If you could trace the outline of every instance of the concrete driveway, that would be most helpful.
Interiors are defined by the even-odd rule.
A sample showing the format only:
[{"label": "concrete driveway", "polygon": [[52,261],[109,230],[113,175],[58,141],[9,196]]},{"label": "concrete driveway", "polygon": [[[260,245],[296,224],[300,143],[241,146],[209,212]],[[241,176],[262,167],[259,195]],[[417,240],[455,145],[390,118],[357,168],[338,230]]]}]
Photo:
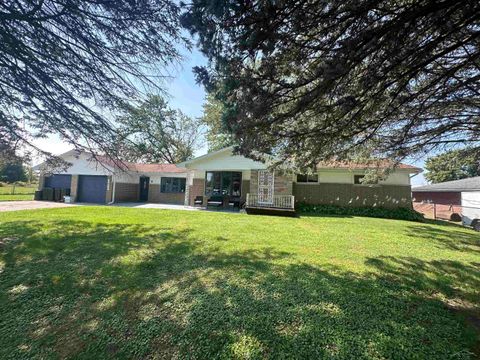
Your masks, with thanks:
[{"label": "concrete driveway", "polygon": [[32,209],[53,208],[59,208],[64,207],[75,206],[75,204],[68,204],[55,202],[39,201],[2,201],[0,204],[0,211],[7,211],[28,210]]}]

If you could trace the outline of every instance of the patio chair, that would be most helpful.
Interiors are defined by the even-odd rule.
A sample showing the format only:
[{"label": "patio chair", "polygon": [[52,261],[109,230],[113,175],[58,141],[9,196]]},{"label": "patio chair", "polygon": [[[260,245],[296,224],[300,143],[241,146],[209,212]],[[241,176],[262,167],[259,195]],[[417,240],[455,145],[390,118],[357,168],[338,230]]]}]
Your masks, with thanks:
[{"label": "patio chair", "polygon": [[202,206],[203,204],[203,196],[196,196],[194,200],[194,206]]},{"label": "patio chair", "polygon": [[224,204],[223,197],[224,196],[211,196],[207,201],[207,208],[210,207],[217,207],[215,208],[223,207],[223,202]]}]

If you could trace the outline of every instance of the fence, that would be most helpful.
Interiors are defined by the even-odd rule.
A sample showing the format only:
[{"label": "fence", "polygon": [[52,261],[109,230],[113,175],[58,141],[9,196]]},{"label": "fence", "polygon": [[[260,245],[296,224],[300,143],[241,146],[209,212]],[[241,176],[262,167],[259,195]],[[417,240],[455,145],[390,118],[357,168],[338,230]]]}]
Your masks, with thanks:
[{"label": "fence", "polygon": [[454,221],[461,221],[462,214],[468,209],[469,211],[475,208],[466,207],[459,205],[446,204],[428,203],[413,202],[413,206],[414,210],[423,214],[427,218],[432,219],[436,219]]}]

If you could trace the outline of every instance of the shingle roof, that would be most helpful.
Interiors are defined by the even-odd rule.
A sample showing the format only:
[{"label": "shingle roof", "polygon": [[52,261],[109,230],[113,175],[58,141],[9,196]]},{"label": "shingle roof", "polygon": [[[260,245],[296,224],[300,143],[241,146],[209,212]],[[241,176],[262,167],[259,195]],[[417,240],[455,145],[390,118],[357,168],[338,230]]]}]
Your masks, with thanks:
[{"label": "shingle roof", "polygon": [[412,192],[445,192],[449,191],[451,192],[474,191],[480,191],[480,176],[474,177],[458,180],[428,185],[412,188]]},{"label": "shingle roof", "polygon": [[106,165],[113,166],[117,166],[122,168],[126,168],[126,170],[147,173],[184,173],[188,170],[181,168],[174,164],[148,164],[140,163],[124,162],[126,161],[116,163],[107,157],[100,156],[96,158]]}]

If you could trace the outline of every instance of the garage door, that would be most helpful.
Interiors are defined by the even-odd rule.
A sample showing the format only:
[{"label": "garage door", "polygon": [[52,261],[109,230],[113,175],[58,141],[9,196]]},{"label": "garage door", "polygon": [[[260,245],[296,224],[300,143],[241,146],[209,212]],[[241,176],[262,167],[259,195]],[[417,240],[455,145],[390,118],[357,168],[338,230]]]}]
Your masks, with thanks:
[{"label": "garage door", "polygon": [[78,185],[78,195],[77,202],[100,203],[106,203],[107,180],[107,176],[81,175],[80,174]]},{"label": "garage door", "polygon": [[45,176],[45,180],[44,187],[57,188],[70,188],[71,186],[71,175],[57,174],[53,174],[53,175],[46,177]]}]

